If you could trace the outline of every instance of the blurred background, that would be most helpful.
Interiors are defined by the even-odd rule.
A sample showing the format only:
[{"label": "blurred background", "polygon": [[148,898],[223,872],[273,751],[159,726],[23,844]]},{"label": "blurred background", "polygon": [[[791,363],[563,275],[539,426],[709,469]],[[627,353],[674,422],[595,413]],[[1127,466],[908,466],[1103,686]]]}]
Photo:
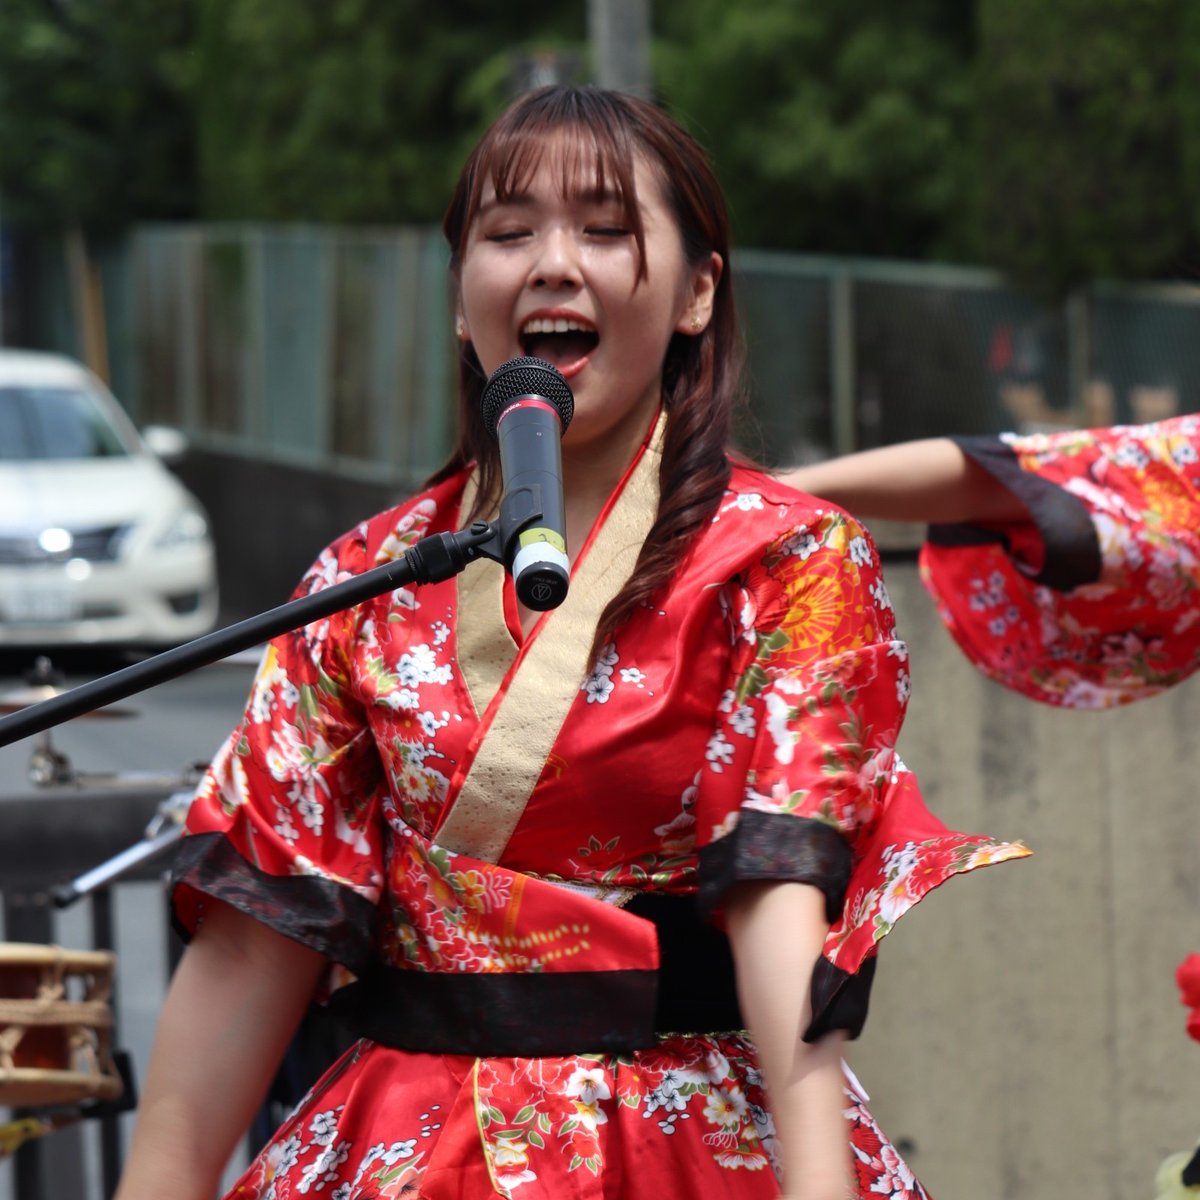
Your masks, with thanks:
[{"label": "blurred background", "polygon": [[[414,489],[449,451],[455,372],[445,257],[436,223],[467,149],[512,95],[549,81],[601,82],[662,100],[709,149],[731,205],[738,249],[733,264],[750,356],[752,400],[738,433],[745,450],[773,465],[914,437],[1149,421],[1197,409],[1200,352],[1200,5],[1188,0],[596,0],[418,3],[408,0],[5,0],[0,9],[0,680],[6,709],[139,654],[281,602],[325,541]],[[1043,714],[972,675],[935,623],[908,562],[890,575],[918,668],[906,753],[944,820],[1031,841],[1040,856],[941,903],[885,951],[875,1016],[860,1049],[879,1114],[935,1195],[966,1197],[1147,1196],[1158,1159],[1200,1134],[1200,1114],[1169,972],[1195,944],[1198,845],[1186,784],[1200,766],[1195,683],[1122,714]],[[88,720],[0,752],[0,880],[8,939],[115,941],[125,960],[155,950],[117,989],[122,1036],[141,1063],[171,953],[150,868],[111,901],[157,922],[149,936],[54,912],[44,887],[119,849],[235,721],[251,672],[245,661],[214,668],[126,705],[137,720]],[[0,1193],[105,1195],[124,1131],[100,1148],[92,1125],[61,1155],[35,1143]],[[43,653],[69,677],[24,678]],[[885,545],[911,550],[914,532],[881,530]],[[66,355],[92,374],[22,353]]]},{"label": "blurred background", "polygon": [[[416,485],[446,454],[454,377],[443,247],[435,227],[467,148],[514,92],[552,80],[601,80],[661,98],[710,149],[732,207],[754,400],[741,434],[746,449],[775,464],[926,434],[1149,420],[1193,407],[1200,369],[1195,278],[1200,271],[1200,9],[1185,0],[927,0],[847,6],[834,0],[662,0],[423,4],[358,0],[300,6],[280,0],[7,0],[0,15],[0,283],[3,345],[59,350],[83,360],[110,385],[136,421],[184,430],[193,451],[181,468],[222,535],[245,532],[241,506],[269,480],[291,495],[293,546],[266,510],[255,576],[283,595],[315,548],[370,507]],[[226,612],[253,611],[263,595],[243,571],[223,570]]]}]

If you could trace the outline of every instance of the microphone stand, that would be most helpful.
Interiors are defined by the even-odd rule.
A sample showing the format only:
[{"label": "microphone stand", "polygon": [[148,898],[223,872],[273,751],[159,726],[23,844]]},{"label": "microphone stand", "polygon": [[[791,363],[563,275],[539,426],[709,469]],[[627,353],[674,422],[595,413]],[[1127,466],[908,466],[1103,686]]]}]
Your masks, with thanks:
[{"label": "microphone stand", "polygon": [[461,572],[467,564],[482,557],[507,565],[507,549],[522,530],[543,517],[541,489],[535,484],[509,492],[504,498],[498,521],[477,521],[464,530],[429,535],[405,550],[402,557],[342,582],[211,633],[9,715],[0,718],[0,747],[141,691],[402,586],[446,581]]}]

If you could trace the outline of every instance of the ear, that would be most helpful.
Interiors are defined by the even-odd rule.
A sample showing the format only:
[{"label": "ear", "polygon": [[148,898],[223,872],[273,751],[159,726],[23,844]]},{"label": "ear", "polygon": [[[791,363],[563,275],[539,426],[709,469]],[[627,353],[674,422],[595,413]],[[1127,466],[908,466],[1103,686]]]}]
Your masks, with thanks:
[{"label": "ear", "polygon": [[470,342],[470,336],[465,319],[460,309],[456,314],[455,319],[455,334],[457,338],[461,343],[465,344]]},{"label": "ear", "polygon": [[692,269],[686,296],[686,302],[676,326],[676,332],[691,336],[698,336],[707,326],[711,320],[715,295],[723,270],[723,260],[715,250],[709,257]]}]

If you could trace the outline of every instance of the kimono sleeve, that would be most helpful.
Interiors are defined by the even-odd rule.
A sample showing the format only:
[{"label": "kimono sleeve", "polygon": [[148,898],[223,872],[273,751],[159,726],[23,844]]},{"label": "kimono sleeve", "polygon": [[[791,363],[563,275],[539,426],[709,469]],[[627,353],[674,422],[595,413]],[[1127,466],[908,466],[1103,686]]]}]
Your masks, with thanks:
[{"label": "kimono sleeve", "polygon": [[[192,803],[173,878],[176,923],[186,937],[201,919],[205,897],[217,898],[358,972],[368,961],[374,916],[382,885],[381,766],[369,726],[353,693],[346,649],[355,636],[356,610],[350,609],[275,639],[266,649],[243,718],[213,762]],[[296,590],[299,595],[314,593],[355,571],[354,540],[350,537],[324,553]]]},{"label": "kimono sleeve", "polygon": [[1200,419],[1193,414],[1154,424],[1020,437],[959,439],[962,450],[1023,501],[1029,520],[988,526],[932,526],[921,556],[922,576],[949,631],[975,666],[1000,684],[1055,706],[1086,709],[1107,707],[1154,695],[1200,668]]},{"label": "kimono sleeve", "polygon": [[811,1041],[835,1026],[856,1035],[865,1021],[867,993],[878,942],[921,897],[958,872],[1029,853],[1024,847],[949,830],[929,812],[896,747],[910,691],[908,651],[895,634],[893,613],[875,548],[865,531],[841,512],[825,511],[771,547],[740,589],[734,626],[742,648],[707,755],[697,801],[701,909],[717,911],[727,890],[739,880],[796,880],[821,889],[831,928],[813,979],[813,1023],[806,1035]]},{"label": "kimono sleeve", "polygon": [[894,635],[890,602],[868,534],[842,513],[826,513],[771,546],[734,595],[735,666],[715,732],[709,743],[698,801],[702,907],[713,911],[728,887],[738,880],[778,878],[808,882],[824,891],[830,923],[838,917],[853,866],[855,848],[876,824],[898,762],[895,747],[909,691],[907,649]]}]

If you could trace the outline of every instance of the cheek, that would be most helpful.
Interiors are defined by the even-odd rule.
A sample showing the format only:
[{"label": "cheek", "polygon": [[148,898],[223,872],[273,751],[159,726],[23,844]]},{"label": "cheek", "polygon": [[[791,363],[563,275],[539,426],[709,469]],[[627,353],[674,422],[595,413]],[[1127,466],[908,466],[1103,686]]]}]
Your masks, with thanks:
[{"label": "cheek", "polygon": [[497,259],[484,248],[470,254],[464,260],[459,275],[459,294],[464,313],[472,312],[485,317],[498,298],[504,297],[511,291],[513,271],[511,265]]}]

